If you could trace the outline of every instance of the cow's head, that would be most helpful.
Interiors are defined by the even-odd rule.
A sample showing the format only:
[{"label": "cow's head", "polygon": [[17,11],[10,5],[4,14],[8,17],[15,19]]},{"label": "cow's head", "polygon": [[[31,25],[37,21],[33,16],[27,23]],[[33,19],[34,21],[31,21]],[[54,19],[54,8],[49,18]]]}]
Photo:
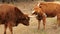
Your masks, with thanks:
[{"label": "cow's head", "polygon": [[40,7],[39,6],[35,6],[33,9],[32,15],[37,15],[42,13],[42,11]]},{"label": "cow's head", "polygon": [[42,15],[46,16],[46,15],[43,10],[42,7],[42,5],[38,5],[40,4],[36,5],[33,9],[32,15],[40,16],[44,16]]},{"label": "cow's head", "polygon": [[26,14],[24,14],[24,18],[23,19],[22,24],[28,26],[29,24],[30,17]]},{"label": "cow's head", "polygon": [[17,17],[16,23],[17,21],[17,24],[22,23],[24,25],[28,26],[29,25],[29,21],[30,19],[28,15],[21,12],[23,11],[19,10],[16,6],[15,8],[15,11],[17,11],[17,14],[15,15],[19,15]]}]

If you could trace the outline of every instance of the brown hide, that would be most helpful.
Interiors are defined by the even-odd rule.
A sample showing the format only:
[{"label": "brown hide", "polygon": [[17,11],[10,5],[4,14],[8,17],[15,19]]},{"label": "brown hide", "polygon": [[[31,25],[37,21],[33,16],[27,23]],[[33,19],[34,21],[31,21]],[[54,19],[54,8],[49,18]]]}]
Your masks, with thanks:
[{"label": "brown hide", "polygon": [[[0,5],[0,22],[4,24],[4,22],[12,21],[13,23],[17,21],[19,19],[24,19],[25,17],[25,20],[27,16],[28,19],[28,15],[26,16],[24,16],[26,15],[22,13],[21,10],[20,11],[17,7],[8,5],[6,4],[2,4],[4,5]],[[20,21],[20,23],[21,23],[21,22]],[[27,24],[28,24],[28,23],[27,22]]]},{"label": "brown hide", "polygon": [[56,16],[56,14],[60,12],[59,10],[60,8],[59,9],[60,5],[60,4],[48,2],[43,2],[42,4],[41,2],[39,6],[43,12],[46,13],[47,17],[52,17]]},{"label": "brown hide", "polygon": [[[33,14],[38,15],[35,17],[39,20],[37,21],[40,22],[42,19],[43,21],[44,29],[45,27],[46,17],[53,17],[57,16],[58,25],[60,25],[59,20],[60,22],[60,4],[55,3],[51,2],[42,2],[38,4],[34,7],[33,11],[34,10],[35,11],[31,14],[35,15]],[[38,30],[40,28],[40,23],[37,23],[39,24],[38,26]]]},{"label": "brown hide", "polygon": [[4,24],[5,25],[4,34],[6,34],[6,32],[7,26],[8,26],[11,32],[11,34],[13,34],[12,29],[13,26],[17,26],[20,22],[21,23],[24,25],[28,26],[29,25],[29,21],[30,19],[28,15],[21,12],[23,11],[20,10],[16,7],[12,5],[6,4],[0,4],[0,24]]}]

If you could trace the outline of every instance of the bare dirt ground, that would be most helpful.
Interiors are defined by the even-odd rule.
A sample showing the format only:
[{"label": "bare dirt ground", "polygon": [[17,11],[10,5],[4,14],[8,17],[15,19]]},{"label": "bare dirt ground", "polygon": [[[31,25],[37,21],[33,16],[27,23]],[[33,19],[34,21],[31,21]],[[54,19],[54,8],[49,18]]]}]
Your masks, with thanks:
[{"label": "bare dirt ground", "polygon": [[[36,18],[31,18],[30,21],[30,25],[29,26],[25,26],[21,24],[20,23],[17,27],[13,27],[13,34],[60,34],[60,28],[58,27],[59,28],[54,27],[56,26],[56,21],[57,23],[56,18],[56,17],[52,18],[47,18],[46,21],[47,21],[46,24],[46,29],[44,31],[43,26],[42,22],[43,23],[41,20],[40,30],[37,29],[38,24],[38,20],[37,22]],[[15,7],[16,6],[24,13],[31,15],[32,10],[34,6],[37,2],[17,2],[19,3],[14,3]],[[4,25],[0,25],[0,34],[3,34],[4,32]],[[7,34],[10,34],[10,32],[8,28],[7,29]]]}]

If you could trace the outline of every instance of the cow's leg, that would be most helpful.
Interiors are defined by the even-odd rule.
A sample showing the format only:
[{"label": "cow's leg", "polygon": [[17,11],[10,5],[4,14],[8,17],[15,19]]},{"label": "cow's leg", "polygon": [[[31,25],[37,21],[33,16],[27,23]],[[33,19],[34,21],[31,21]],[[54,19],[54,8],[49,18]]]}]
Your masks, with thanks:
[{"label": "cow's leg", "polygon": [[12,34],[13,34],[12,29],[12,24],[9,24],[9,29],[11,33]]},{"label": "cow's leg", "polygon": [[60,14],[58,14],[57,17],[57,25],[60,26]]},{"label": "cow's leg", "polygon": [[45,30],[45,27],[46,19],[43,19],[43,26]]},{"label": "cow's leg", "polygon": [[12,30],[12,26],[9,27],[9,28],[11,32],[11,34],[13,34]]},{"label": "cow's leg", "polygon": [[38,19],[38,31],[40,28],[40,21]]},{"label": "cow's leg", "polygon": [[43,22],[43,26],[45,30],[46,19],[46,16],[43,16],[43,20],[42,18]]},{"label": "cow's leg", "polygon": [[4,27],[5,29],[4,30],[4,34],[6,34],[7,24],[3,25],[6,27]]}]

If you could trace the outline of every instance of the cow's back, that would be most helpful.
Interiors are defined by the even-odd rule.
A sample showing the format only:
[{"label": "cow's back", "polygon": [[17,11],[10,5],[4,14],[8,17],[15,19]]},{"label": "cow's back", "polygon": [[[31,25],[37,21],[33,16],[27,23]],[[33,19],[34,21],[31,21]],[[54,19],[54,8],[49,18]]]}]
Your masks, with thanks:
[{"label": "cow's back", "polygon": [[44,2],[46,3],[40,3],[41,10],[42,9],[47,15],[48,16],[50,17],[51,15],[52,17],[56,16],[56,13],[60,11],[58,10],[60,6],[60,4],[48,2]]},{"label": "cow's back", "polygon": [[9,21],[13,21],[13,23],[16,19],[16,12],[14,8],[16,7],[14,6],[12,6],[7,4],[4,4],[0,5],[0,21],[1,23]]}]

